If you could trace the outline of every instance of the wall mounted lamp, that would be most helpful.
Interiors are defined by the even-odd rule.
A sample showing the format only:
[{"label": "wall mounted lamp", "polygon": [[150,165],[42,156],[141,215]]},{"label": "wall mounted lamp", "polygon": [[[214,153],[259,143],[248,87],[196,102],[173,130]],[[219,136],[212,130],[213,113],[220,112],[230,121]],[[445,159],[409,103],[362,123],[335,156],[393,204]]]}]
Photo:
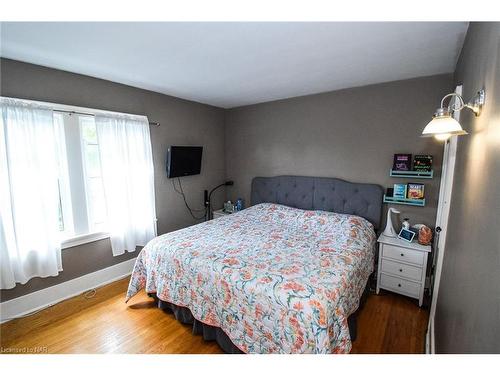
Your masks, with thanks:
[{"label": "wall mounted lamp", "polygon": [[[460,111],[465,108],[472,110],[475,116],[479,116],[485,101],[485,92],[482,88],[470,101],[466,103],[461,95],[454,93],[447,94],[442,98],[440,107],[435,112],[431,121],[427,124],[422,133],[421,137],[429,137],[433,136],[437,139],[443,141],[447,140],[451,135],[463,135],[468,134],[462,127],[459,122],[452,117],[453,112]],[[453,104],[449,103],[448,107],[444,107],[444,102],[447,98],[457,97],[457,102]]]}]

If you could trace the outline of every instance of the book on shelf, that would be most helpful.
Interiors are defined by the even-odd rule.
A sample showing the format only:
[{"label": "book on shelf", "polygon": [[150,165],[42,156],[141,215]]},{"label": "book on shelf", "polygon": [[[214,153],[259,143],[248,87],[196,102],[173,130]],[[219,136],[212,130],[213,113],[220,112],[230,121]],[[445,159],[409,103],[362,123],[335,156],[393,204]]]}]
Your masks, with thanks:
[{"label": "book on shelf", "polygon": [[411,170],[412,154],[394,154],[393,170],[398,171],[409,171]]},{"label": "book on shelf", "polygon": [[413,161],[413,170],[415,171],[426,172],[430,172],[432,169],[432,162],[433,158],[432,155],[415,155]]},{"label": "book on shelf", "polygon": [[407,185],[405,184],[394,184],[393,193],[393,197],[396,198],[401,198],[405,199],[407,196]]},{"label": "book on shelf", "polygon": [[407,198],[410,199],[424,199],[424,184],[416,183],[408,183],[407,188]]}]

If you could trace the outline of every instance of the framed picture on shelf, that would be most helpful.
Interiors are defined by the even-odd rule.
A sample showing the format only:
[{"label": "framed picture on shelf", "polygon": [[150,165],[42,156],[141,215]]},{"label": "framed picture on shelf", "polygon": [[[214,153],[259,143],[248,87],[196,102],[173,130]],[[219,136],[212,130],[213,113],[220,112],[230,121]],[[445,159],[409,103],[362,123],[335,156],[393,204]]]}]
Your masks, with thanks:
[{"label": "framed picture on shelf", "polygon": [[393,193],[393,197],[396,198],[403,198],[403,199],[407,197],[407,185],[405,184],[394,184]]},{"label": "framed picture on shelf", "polygon": [[394,157],[393,170],[398,171],[411,171],[412,154],[394,154]]},{"label": "framed picture on shelf", "polygon": [[433,158],[432,155],[415,155],[413,161],[413,171],[430,172],[432,169],[432,162]]},{"label": "framed picture on shelf", "polygon": [[408,183],[407,188],[407,198],[410,199],[424,199],[424,184],[418,183]]}]

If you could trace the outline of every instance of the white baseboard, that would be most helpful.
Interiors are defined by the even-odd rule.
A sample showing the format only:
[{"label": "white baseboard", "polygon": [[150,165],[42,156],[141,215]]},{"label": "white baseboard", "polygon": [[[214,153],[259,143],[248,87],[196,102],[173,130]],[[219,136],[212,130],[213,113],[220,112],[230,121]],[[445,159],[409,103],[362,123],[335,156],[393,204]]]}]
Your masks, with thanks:
[{"label": "white baseboard", "polygon": [[0,303],[0,318],[2,323],[30,313],[50,306],[62,301],[81,294],[86,291],[105,285],[125,277],[131,274],[136,258],[134,258],[88,274],[29,294]]}]

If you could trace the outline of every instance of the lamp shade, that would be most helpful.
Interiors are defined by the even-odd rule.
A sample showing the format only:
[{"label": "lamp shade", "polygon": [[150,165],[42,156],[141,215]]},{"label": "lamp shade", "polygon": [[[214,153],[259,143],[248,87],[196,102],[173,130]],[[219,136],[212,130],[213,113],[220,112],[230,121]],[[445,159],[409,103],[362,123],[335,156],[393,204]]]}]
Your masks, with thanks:
[{"label": "lamp shade", "polygon": [[431,121],[427,124],[422,133],[422,137],[430,137],[440,135],[460,135],[469,134],[461,127],[460,123],[450,116],[448,112],[440,111],[438,110]]}]

